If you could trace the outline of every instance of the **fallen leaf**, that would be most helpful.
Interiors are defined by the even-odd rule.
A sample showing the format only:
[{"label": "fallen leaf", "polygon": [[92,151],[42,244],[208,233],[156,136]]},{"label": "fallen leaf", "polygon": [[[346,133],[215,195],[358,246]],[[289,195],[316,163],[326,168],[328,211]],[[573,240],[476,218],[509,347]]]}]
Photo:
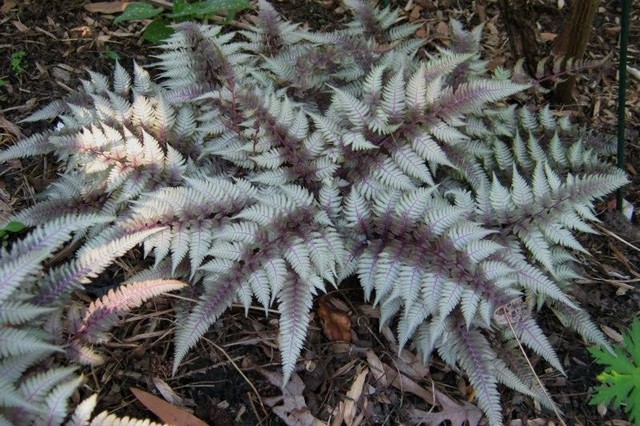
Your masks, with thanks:
[{"label": "fallen leaf", "polygon": [[23,138],[23,134],[21,132],[20,128],[19,128],[13,123],[6,119],[3,114],[0,113],[0,129],[6,130],[10,134],[17,139],[21,139]]},{"label": "fallen leaf", "polygon": [[640,80],[640,70],[637,69],[629,66],[627,66],[627,71],[629,75],[637,80]]},{"label": "fallen leaf", "polygon": [[558,36],[558,34],[549,32],[541,32],[540,34],[540,38],[545,42],[549,42],[555,40]]},{"label": "fallen leaf", "polygon": [[18,21],[12,21],[12,23],[20,32],[25,33],[29,31],[29,28],[20,22]]},{"label": "fallen leaf", "polygon": [[89,12],[94,13],[111,14],[120,13],[124,11],[127,6],[129,2],[127,1],[114,1],[112,2],[104,2],[90,3],[83,6],[83,8]]},{"label": "fallen leaf", "polygon": [[317,313],[321,319],[322,328],[325,334],[330,341],[335,341],[350,342],[351,338],[351,321],[347,313],[337,309],[330,304],[330,298],[321,298],[318,303]]},{"label": "fallen leaf", "polygon": [[389,381],[385,373],[384,365],[379,358],[374,352],[373,350],[369,349],[366,354],[367,362],[374,378],[376,382],[376,386],[380,387],[385,388],[389,385]]},{"label": "fallen leaf", "polygon": [[412,23],[416,22],[417,20],[421,18],[421,13],[422,7],[418,5],[414,5],[413,9],[409,15],[409,22]]},{"label": "fallen leaf", "polygon": [[448,36],[449,32],[449,27],[446,22],[440,21],[442,22],[439,22],[436,28],[436,32],[444,36]]},{"label": "fallen leaf", "polygon": [[415,36],[418,38],[427,38],[429,34],[428,29],[424,27],[421,27],[416,31]]},{"label": "fallen leaf", "polygon": [[177,406],[181,406],[184,405],[182,398],[173,391],[173,390],[165,381],[158,377],[154,376],[152,380],[157,389],[167,402]]},{"label": "fallen leaf", "polygon": [[5,13],[9,12],[12,9],[17,5],[17,0],[5,0],[2,7],[0,8],[0,12]]},{"label": "fallen leaf", "polygon": [[164,422],[169,424],[185,426],[207,426],[207,424],[184,409],[175,406],[149,393],[137,388],[131,387],[130,390],[143,405],[157,416]]},{"label": "fallen leaf", "polygon": [[417,383],[386,364],[383,364],[386,377],[392,378],[391,385],[401,391],[411,393],[421,398],[430,405],[435,405],[435,400],[433,394],[422,387]]},{"label": "fallen leaf", "polygon": [[369,370],[365,366],[358,374],[346,396],[347,397],[344,406],[344,421],[347,426],[352,426],[356,417],[356,407],[355,405],[359,400],[362,394],[364,383]]},{"label": "fallen leaf", "polygon": [[282,390],[282,394],[277,396],[264,398],[263,401],[266,405],[272,408],[273,412],[287,425],[310,425],[317,426],[326,424],[313,416],[306,403],[303,393],[305,389],[305,385],[299,375],[294,373],[289,381],[283,389],[282,386],[282,375],[260,367],[256,369],[266,378],[268,382]]},{"label": "fallen leaf", "polygon": [[622,335],[613,329],[605,325],[601,324],[600,326],[603,332],[609,337],[613,340],[618,343],[623,343],[623,339]]},{"label": "fallen leaf", "polygon": [[486,9],[486,5],[482,4],[476,4],[476,12],[478,15],[478,17],[481,22],[485,22],[487,19]]}]

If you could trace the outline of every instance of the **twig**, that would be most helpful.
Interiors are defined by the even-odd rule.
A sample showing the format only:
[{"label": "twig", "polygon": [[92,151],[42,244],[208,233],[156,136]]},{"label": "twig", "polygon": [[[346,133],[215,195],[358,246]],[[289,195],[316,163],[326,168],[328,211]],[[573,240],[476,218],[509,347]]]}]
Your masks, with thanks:
[{"label": "twig", "polygon": [[595,225],[599,230],[608,235],[618,240],[626,245],[631,248],[632,248],[637,251],[640,251],[640,248],[639,248],[622,238],[618,236],[618,235],[602,226],[596,223]]}]

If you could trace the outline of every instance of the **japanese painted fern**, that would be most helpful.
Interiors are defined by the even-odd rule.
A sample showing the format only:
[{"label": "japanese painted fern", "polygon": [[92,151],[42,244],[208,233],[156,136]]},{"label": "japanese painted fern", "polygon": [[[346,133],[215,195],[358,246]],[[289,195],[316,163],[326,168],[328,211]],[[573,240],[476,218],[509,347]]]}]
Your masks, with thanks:
[{"label": "japanese painted fern", "polygon": [[[59,119],[58,129],[30,137],[0,153],[0,161],[52,152],[65,164],[65,172],[48,190],[43,200],[15,216],[31,226],[45,226],[85,214],[114,217],[87,226],[79,259],[102,247],[124,247],[121,241],[141,242],[155,265],[134,279],[188,279],[199,300],[181,308],[175,339],[174,371],[215,320],[237,299],[247,308],[256,301],[266,309],[275,304],[280,314],[280,343],[285,383],[293,372],[306,336],[314,296],[355,273],[367,297],[380,307],[383,324],[396,323],[401,347],[412,343],[427,361],[434,352],[467,374],[492,425],[502,423],[497,383],[502,383],[549,404],[514,342],[516,338],[562,372],[562,366],[537,322],[534,307],[549,306],[562,322],[595,343],[606,345],[606,340],[566,290],[576,276],[573,252],[584,251],[573,232],[592,232],[593,202],[626,183],[626,176],[605,160],[603,147],[546,108],[518,106],[505,100],[528,87],[512,82],[504,69],[489,74],[478,54],[480,27],[469,32],[453,21],[451,46],[432,55],[412,35],[416,27],[398,22],[398,12],[348,0],[355,21],[331,33],[309,32],[285,21],[263,0],[252,29],[222,33],[220,27],[181,23],[157,56],[158,80],[136,65],[132,77],[118,64],[112,81],[94,72],[81,93],[53,103],[28,120]],[[63,274],[48,281],[36,299],[48,306],[79,283]]]},{"label": "japanese painted fern", "polygon": [[[70,302],[70,293],[97,275],[116,258],[149,236],[150,232],[139,233],[90,250],[61,265],[45,268],[43,263],[74,234],[77,236],[89,227],[108,222],[115,218],[90,214],[70,214],[50,221],[34,230],[22,240],[14,243],[10,250],[0,249],[0,425],[87,425],[97,401],[95,395],[77,406],[69,420],[68,400],[84,379],[76,374],[79,364],[99,365],[103,358],[89,346],[107,339],[104,334],[114,323],[118,316],[154,296],[183,287],[185,283],[175,280],[151,280],[134,282],[110,292],[84,309]],[[92,421],[91,425],[112,424],[114,419],[104,412]],[[136,423],[127,419],[119,419],[123,425]]]}]

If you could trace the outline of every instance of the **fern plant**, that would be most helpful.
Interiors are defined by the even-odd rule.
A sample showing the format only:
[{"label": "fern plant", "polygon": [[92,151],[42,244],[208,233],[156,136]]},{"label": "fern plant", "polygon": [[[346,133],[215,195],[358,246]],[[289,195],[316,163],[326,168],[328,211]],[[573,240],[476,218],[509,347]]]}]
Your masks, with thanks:
[{"label": "fern plant", "polygon": [[[77,237],[88,228],[115,219],[107,216],[70,214],[46,223],[12,245],[11,249],[0,248],[0,425],[23,425],[36,424],[59,425],[64,423],[69,413],[73,414],[67,425],[87,425],[97,401],[94,395],[71,411],[67,401],[83,381],[77,373],[79,364],[99,365],[103,358],[88,345],[98,343],[98,339],[114,324],[116,317],[153,296],[181,288],[184,283],[174,280],[140,281],[121,287],[82,309],[70,303],[70,292],[99,273],[117,257],[141,241],[149,232],[133,236],[104,247],[97,247],[66,263],[45,269],[43,263],[75,233]],[[108,413],[104,413],[91,423],[97,426]]]},{"label": "fern plant", "polygon": [[[452,21],[452,44],[434,54],[424,52],[421,41],[411,37],[417,27],[399,22],[399,12],[355,0],[346,1],[355,19],[343,29],[328,33],[311,32],[283,20],[268,3],[259,0],[259,13],[250,29],[223,33],[220,27],[181,23],[156,56],[157,80],[136,65],[131,76],[118,64],[111,84],[107,77],[93,72],[81,92],[50,104],[27,120],[58,119],[57,129],[32,136],[0,153],[0,160],[54,153],[64,165],[64,172],[35,205],[17,214],[15,219],[34,227],[80,214],[116,217],[87,228],[78,257],[102,246],[120,250],[123,241],[139,240],[154,264],[132,280],[188,279],[190,296],[198,300],[179,306],[175,343],[174,373],[189,351],[233,302],[239,299],[247,309],[256,301],[267,310],[275,303],[279,312],[283,383],[292,375],[305,340],[314,296],[356,274],[366,297],[381,308],[381,325],[395,323],[401,347],[411,344],[428,361],[434,352],[467,375],[491,424],[502,424],[498,382],[551,405],[515,343],[519,341],[563,372],[552,346],[536,322],[536,310],[546,306],[567,326],[593,342],[607,347],[607,341],[570,294],[570,283],[577,275],[573,252],[584,251],[573,232],[595,232],[587,222],[596,221],[592,203],[626,183],[626,175],[608,162],[606,146],[586,132],[573,128],[566,118],[556,119],[551,109],[517,105],[510,97],[529,88],[513,82],[505,69],[489,73],[478,53],[481,27],[468,31]],[[42,292],[38,300],[53,302],[76,285],[64,280]]]}]

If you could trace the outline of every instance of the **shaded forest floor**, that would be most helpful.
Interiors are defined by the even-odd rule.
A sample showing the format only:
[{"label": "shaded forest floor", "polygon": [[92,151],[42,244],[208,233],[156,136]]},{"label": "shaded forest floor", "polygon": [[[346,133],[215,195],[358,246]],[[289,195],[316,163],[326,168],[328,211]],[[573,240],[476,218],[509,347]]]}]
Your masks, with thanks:
[{"label": "shaded forest floor", "polygon": [[[206,338],[193,350],[177,376],[171,377],[171,300],[158,299],[125,320],[108,346],[110,362],[87,373],[86,392],[101,392],[100,408],[123,415],[150,416],[127,389],[132,385],[153,392],[176,392],[182,403],[209,424],[312,424],[315,418],[335,422],[342,417],[347,424],[415,424],[430,410],[443,413],[442,420],[479,419],[479,411],[473,404],[473,388],[437,359],[427,368],[408,351],[398,352],[390,329],[378,330],[376,310],[364,302],[357,283],[347,283],[318,302],[299,370],[283,395],[278,388],[277,318],[266,319],[258,309],[246,318],[241,308],[232,309],[212,327]],[[140,38],[142,23],[114,26],[111,15],[87,12],[83,0],[5,0],[0,13],[0,130],[0,149],[49,125],[45,123],[23,125],[18,122],[39,107],[74,90],[88,68],[109,75],[115,62],[149,64],[154,49]],[[640,232],[634,223],[610,211],[606,200],[600,207],[603,235],[581,237],[592,256],[581,256],[585,278],[576,285],[575,296],[611,338],[625,329],[640,312],[640,283],[639,258]],[[625,425],[625,413],[600,410],[588,404],[600,368],[594,364],[582,340],[542,314],[542,322],[562,360],[569,377],[560,376],[533,356],[531,361],[562,410],[567,425]],[[587,71],[578,79],[576,103],[558,110],[597,133],[615,135],[617,84],[617,43],[620,27],[616,2],[603,1],[587,53],[588,60],[608,58],[604,65]],[[410,21],[423,24],[416,36],[424,38],[429,51],[448,43],[447,21],[453,17],[470,28],[484,21],[483,53],[490,67],[514,65],[495,1],[416,0],[408,2],[399,1]],[[0,166],[0,224],[16,210],[31,203],[35,194],[45,188],[57,171],[54,163],[26,160]],[[318,29],[334,27],[347,17],[337,0],[273,0],[274,5],[287,19]],[[640,82],[637,75],[629,77],[627,129],[627,169],[632,182],[625,190],[625,197],[632,206],[640,206],[640,141],[637,133],[640,116]],[[541,412],[532,401],[502,388],[505,423],[535,425],[558,423],[553,413]],[[567,16],[567,6],[560,9],[558,0],[532,0],[539,17],[542,49],[549,49]],[[635,1],[629,52],[630,68],[640,71],[640,5]],[[105,280],[116,283],[139,269],[140,253],[131,253]],[[327,336],[332,322],[338,324],[349,318],[352,343],[331,342]]]}]

